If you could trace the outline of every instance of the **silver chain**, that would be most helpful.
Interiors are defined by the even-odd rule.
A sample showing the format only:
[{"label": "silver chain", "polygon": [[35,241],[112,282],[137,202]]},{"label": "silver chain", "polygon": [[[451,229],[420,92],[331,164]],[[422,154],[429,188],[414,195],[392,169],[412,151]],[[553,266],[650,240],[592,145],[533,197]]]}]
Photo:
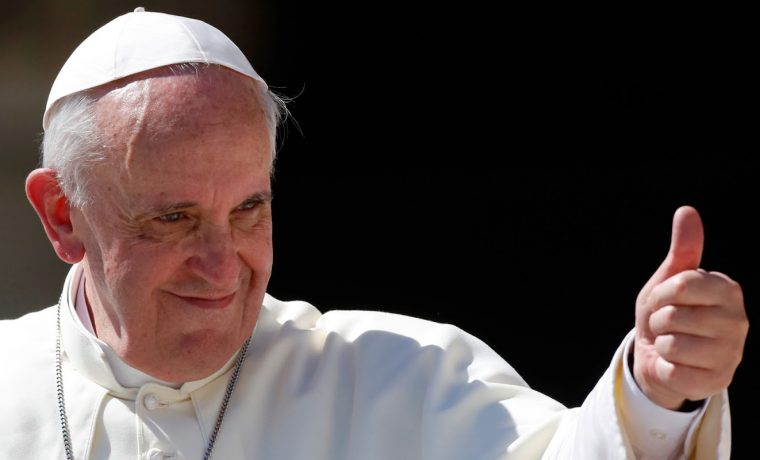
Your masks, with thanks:
[{"label": "silver chain", "polygon": [[[56,379],[58,406],[64,447],[67,460],[74,460],[72,445],[69,431],[68,422],[65,406],[62,370],[61,335],[60,317],[61,313],[61,302],[57,304],[56,364]],[[203,460],[209,460],[211,455],[227,409],[230,400],[239,376],[241,368],[247,354],[247,352],[251,339],[249,335],[238,356],[233,372],[227,385],[224,397],[218,413],[215,425],[204,453]]]},{"label": "silver chain", "polygon": [[225,394],[217,416],[216,422],[203,457],[203,460],[208,460],[211,456],[213,448],[219,432],[231,397],[240,373],[240,370],[247,354],[247,351],[251,340],[251,336],[249,336],[242,348],[238,356],[236,364],[226,388]]},{"label": "silver chain", "polygon": [[74,460],[65,407],[63,384],[61,357],[61,338],[60,315],[61,306],[59,301],[57,308],[57,323],[56,346],[56,355],[55,359],[56,369],[56,380],[58,404],[59,413],[64,446],[67,460]]}]

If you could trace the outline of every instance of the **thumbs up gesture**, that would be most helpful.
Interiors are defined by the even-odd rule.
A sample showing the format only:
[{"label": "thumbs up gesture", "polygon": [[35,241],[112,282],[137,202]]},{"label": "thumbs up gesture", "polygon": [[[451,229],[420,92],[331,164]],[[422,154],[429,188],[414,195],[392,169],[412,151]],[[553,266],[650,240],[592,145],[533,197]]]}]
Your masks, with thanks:
[{"label": "thumbs up gesture", "polygon": [[694,208],[684,206],[677,210],[673,219],[671,246],[665,260],[639,293],[636,304],[636,333],[635,337],[633,375],[639,386],[649,399],[668,409],[679,409],[687,400],[698,401],[727,388],[742,357],[748,326],[741,286],[723,273],[705,271],[699,268],[704,242],[704,234],[700,216]]}]

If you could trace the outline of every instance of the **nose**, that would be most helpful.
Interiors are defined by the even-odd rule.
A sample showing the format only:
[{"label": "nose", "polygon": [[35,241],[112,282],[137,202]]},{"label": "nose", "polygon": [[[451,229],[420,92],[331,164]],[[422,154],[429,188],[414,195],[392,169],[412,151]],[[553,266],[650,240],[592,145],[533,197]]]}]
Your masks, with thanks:
[{"label": "nose", "polygon": [[241,268],[241,261],[231,226],[217,225],[209,225],[197,235],[191,256],[187,259],[187,265],[193,273],[203,279],[211,286],[225,292],[235,288],[239,279]]}]

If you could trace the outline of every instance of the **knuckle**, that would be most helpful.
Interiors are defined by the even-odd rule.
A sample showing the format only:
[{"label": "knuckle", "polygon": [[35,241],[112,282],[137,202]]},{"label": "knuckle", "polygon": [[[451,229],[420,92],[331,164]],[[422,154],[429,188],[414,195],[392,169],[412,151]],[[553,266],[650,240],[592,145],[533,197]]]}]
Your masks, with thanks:
[{"label": "knuckle", "polygon": [[736,316],[734,320],[736,324],[733,328],[742,336],[746,336],[748,332],[749,326],[749,321],[747,317],[746,313],[743,308]]},{"label": "knuckle", "polygon": [[661,308],[662,321],[665,327],[669,329],[673,326],[677,319],[678,311],[675,306],[667,305]]},{"label": "knuckle", "polygon": [[734,374],[737,364],[733,359],[724,361],[721,365],[708,372],[707,378],[703,379],[705,390],[708,394],[713,394],[728,388],[733,379]]},{"label": "knuckle", "polygon": [[736,291],[737,293],[741,293],[742,289],[740,283],[730,278],[727,278],[727,281],[731,289]]},{"label": "knuckle", "polygon": [[728,293],[733,302],[739,305],[743,305],[744,299],[743,290],[739,283],[729,278],[726,280]]},{"label": "knuckle", "polygon": [[668,366],[659,366],[657,370],[657,375],[660,380],[667,385],[671,386],[675,386],[678,373],[678,367],[675,365],[670,365]]},{"label": "knuckle", "polygon": [[677,297],[682,295],[686,292],[689,287],[689,282],[686,276],[685,271],[677,274],[672,277],[672,288],[675,296]]},{"label": "knuckle", "polygon": [[638,296],[636,302],[637,310],[647,312],[648,315],[655,311],[657,304],[657,292],[658,290],[656,286],[649,292],[641,292]]},{"label": "knuckle", "polygon": [[742,359],[744,349],[748,330],[747,326],[744,322],[740,322],[730,329],[726,331],[722,339],[725,343],[724,348],[728,356],[736,356],[738,360]]},{"label": "knuckle", "polygon": [[655,338],[655,348],[660,355],[664,358],[668,359],[674,357],[677,353],[677,347],[675,338],[671,335],[660,335]]},{"label": "knuckle", "polygon": [[642,289],[637,296],[636,301],[636,305],[642,305],[645,303],[648,296],[648,293],[643,290]]},{"label": "knuckle", "polygon": [[740,364],[743,358],[743,353],[744,349],[743,344],[739,344],[737,343],[729,350],[727,354],[730,358],[726,361],[727,365],[731,367],[731,373]]},{"label": "knuckle", "polygon": [[702,392],[704,396],[703,397],[718,393],[728,388],[732,381],[733,377],[733,372],[717,372],[709,378],[704,380],[703,385]]}]

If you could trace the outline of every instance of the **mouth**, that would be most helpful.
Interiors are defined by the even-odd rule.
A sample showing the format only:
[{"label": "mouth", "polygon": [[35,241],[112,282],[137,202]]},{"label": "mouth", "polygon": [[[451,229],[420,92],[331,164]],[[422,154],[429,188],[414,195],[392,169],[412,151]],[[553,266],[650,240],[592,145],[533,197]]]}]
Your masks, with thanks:
[{"label": "mouth", "polygon": [[223,296],[196,297],[192,296],[185,296],[176,294],[172,294],[184,302],[203,309],[216,310],[224,309],[231,304],[235,297],[235,293]]}]

